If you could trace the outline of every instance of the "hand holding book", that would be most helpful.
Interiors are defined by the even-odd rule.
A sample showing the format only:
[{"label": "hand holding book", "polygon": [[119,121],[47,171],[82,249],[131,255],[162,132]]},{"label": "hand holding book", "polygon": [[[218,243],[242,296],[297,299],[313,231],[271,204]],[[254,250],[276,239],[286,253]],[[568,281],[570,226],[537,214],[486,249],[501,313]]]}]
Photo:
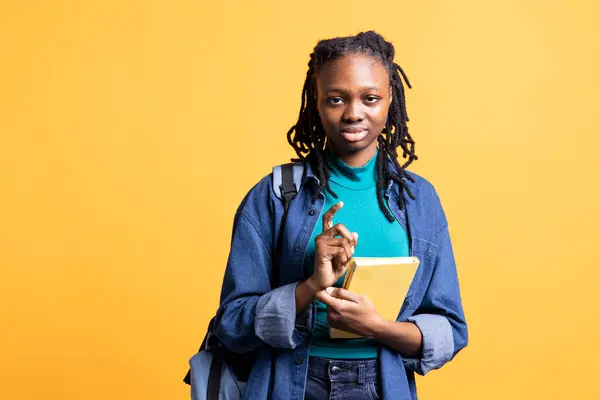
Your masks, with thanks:
[{"label": "hand holding book", "polygon": [[[385,321],[395,321],[401,308],[420,262],[417,257],[357,257],[351,259],[343,284],[344,292],[335,291],[335,293],[342,293],[346,301],[353,299],[371,303],[373,312],[377,312]],[[368,336],[361,332],[357,332],[350,324],[349,329],[339,328],[334,324],[330,324],[330,337],[335,338],[352,338]]]},{"label": "hand holding book", "polygon": [[347,290],[342,288],[334,288],[330,287],[325,290],[318,292],[316,298],[320,301],[328,306],[328,313],[327,317],[329,326],[346,332],[350,332],[362,337],[374,337],[375,333],[378,329],[385,321],[377,312],[373,303],[368,297]]}]

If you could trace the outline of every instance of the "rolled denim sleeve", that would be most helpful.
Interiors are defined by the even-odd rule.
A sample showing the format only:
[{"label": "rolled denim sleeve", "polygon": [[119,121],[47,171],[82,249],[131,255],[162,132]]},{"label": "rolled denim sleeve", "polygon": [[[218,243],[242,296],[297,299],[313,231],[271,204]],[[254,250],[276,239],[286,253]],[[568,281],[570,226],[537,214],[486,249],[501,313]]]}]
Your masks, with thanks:
[{"label": "rolled denim sleeve", "polygon": [[260,298],[257,305],[255,315],[254,326],[256,334],[259,338],[273,347],[280,348],[294,348],[308,338],[311,323],[312,311],[312,307],[308,307],[303,313],[296,315],[295,290],[298,283],[292,283],[273,290]]},{"label": "rolled denim sleeve", "polygon": [[[230,251],[221,292],[221,300],[216,320],[215,331],[216,336],[231,351],[241,353],[253,350],[265,343],[275,348],[294,348],[307,338],[311,327],[312,311],[310,307],[303,313],[296,315],[295,294],[296,282],[275,289],[271,287],[273,233],[265,228],[265,223],[260,224],[261,217],[264,221],[269,217],[252,212],[252,205],[243,204],[253,200],[246,199],[236,214]],[[265,208],[264,203],[260,203],[260,207]]]},{"label": "rolled denim sleeve", "polygon": [[439,368],[452,359],[454,351],[454,344],[452,328],[448,320],[444,316],[432,314],[420,314],[408,318],[408,321],[415,323],[421,332],[423,340],[422,357],[418,359],[414,358],[405,358],[404,362],[407,367],[421,375],[424,375],[431,370]]}]

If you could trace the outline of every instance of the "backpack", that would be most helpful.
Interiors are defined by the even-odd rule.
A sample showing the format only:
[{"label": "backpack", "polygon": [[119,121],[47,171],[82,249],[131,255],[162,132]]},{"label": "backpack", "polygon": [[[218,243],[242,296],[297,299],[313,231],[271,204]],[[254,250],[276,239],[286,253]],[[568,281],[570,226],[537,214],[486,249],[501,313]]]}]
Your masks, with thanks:
[{"label": "backpack", "polygon": [[[189,360],[190,368],[183,381],[191,386],[191,399],[196,400],[234,400],[241,399],[250,372],[258,355],[258,350],[243,354],[233,353],[221,344],[214,333],[215,317],[213,317],[209,323],[206,335],[197,353]],[[275,251],[273,270],[273,283],[278,284],[280,276],[280,262],[283,233],[288,212],[291,201],[295,198],[304,172],[303,164],[288,163],[273,168],[273,189],[277,197],[283,201],[284,207],[280,230]]]}]

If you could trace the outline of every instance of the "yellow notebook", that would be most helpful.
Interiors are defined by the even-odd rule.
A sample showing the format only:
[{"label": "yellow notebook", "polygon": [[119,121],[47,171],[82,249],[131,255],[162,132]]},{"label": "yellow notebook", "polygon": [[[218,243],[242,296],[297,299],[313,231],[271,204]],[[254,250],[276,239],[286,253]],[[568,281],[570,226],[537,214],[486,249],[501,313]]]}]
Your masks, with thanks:
[{"label": "yellow notebook", "polygon": [[[378,313],[386,320],[396,320],[420,262],[417,257],[355,257],[350,262],[344,281],[343,288],[356,293],[367,296],[373,303]],[[329,332],[331,338],[339,339],[360,338],[361,336],[330,327]]]}]

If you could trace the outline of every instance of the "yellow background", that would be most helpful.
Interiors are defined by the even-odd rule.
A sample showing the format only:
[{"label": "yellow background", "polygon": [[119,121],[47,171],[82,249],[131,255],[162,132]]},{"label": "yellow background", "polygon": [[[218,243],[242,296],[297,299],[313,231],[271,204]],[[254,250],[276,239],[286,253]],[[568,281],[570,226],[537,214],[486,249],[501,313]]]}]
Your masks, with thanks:
[{"label": "yellow background", "polygon": [[318,39],[375,28],[396,45],[398,60],[415,86],[408,94],[410,126],[421,159],[411,168],[436,184],[450,221],[471,340],[468,348],[446,367],[418,380],[421,399],[597,399],[600,315],[598,241],[600,194],[598,92],[600,88],[599,3],[595,1],[473,0],[433,1],[295,1],[34,1],[2,0],[0,12],[0,399],[184,399],[189,389],[180,381],[216,307],[228,248],[233,212],[246,191],[273,167],[293,155],[284,134],[296,120],[308,56]]}]

